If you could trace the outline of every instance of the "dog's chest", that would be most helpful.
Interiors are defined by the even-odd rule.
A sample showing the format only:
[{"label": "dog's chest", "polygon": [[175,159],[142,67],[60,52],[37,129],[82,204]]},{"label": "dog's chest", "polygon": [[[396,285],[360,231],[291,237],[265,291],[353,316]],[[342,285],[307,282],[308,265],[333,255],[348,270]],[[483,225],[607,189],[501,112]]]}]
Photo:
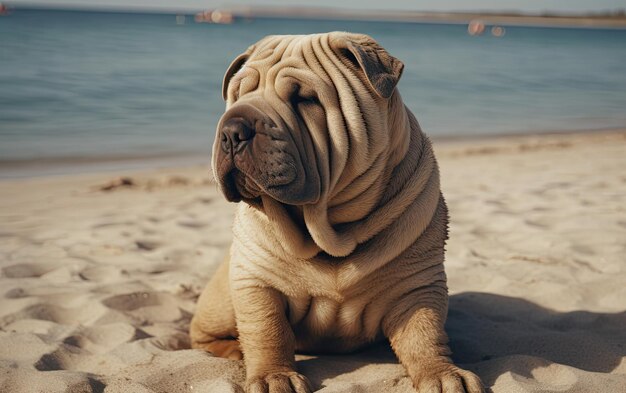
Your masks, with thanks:
[{"label": "dog's chest", "polygon": [[289,322],[293,325],[303,327],[308,333],[318,337],[365,337],[372,338],[379,333],[380,319],[375,316],[379,314],[376,310],[377,306],[371,304],[373,291],[367,291],[356,294],[348,289],[343,290],[331,287],[325,288],[318,287],[311,291],[302,292],[298,297],[287,297]]}]

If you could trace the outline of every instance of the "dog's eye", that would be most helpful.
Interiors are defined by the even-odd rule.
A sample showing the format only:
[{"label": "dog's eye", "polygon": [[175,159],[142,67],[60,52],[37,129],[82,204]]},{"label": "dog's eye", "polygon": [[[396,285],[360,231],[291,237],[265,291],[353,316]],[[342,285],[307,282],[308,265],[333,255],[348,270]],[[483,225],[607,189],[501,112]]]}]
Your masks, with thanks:
[{"label": "dog's eye", "polygon": [[311,108],[314,106],[320,106],[320,102],[317,95],[315,90],[305,85],[298,83],[294,83],[289,86],[289,89],[285,89],[287,94],[285,98],[288,98],[289,102],[291,106],[295,111],[299,111],[303,108]]},{"label": "dog's eye", "polygon": [[319,99],[315,96],[305,96],[297,95],[294,100],[293,99],[295,105],[310,104],[319,104]]},{"label": "dog's eye", "polygon": [[296,86],[293,91],[291,95],[291,101],[293,106],[296,107],[300,105],[316,105],[320,103],[318,98],[314,90],[301,86]]}]

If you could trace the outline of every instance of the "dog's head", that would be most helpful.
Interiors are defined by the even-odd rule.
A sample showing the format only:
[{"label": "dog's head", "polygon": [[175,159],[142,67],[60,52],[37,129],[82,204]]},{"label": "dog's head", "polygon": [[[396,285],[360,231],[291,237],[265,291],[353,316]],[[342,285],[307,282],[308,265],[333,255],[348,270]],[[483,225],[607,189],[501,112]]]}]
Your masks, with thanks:
[{"label": "dog's head", "polygon": [[349,198],[347,186],[375,165],[384,151],[390,148],[388,129],[389,102],[403,69],[403,64],[389,54],[367,35],[334,32],[304,36],[268,36],[252,46],[232,62],[224,77],[223,96],[227,103],[227,108],[218,125],[213,151],[213,170],[221,190],[229,201],[243,201],[259,206],[263,197],[269,197],[283,204],[300,206],[314,204],[323,199],[327,201],[341,193],[340,202]]}]

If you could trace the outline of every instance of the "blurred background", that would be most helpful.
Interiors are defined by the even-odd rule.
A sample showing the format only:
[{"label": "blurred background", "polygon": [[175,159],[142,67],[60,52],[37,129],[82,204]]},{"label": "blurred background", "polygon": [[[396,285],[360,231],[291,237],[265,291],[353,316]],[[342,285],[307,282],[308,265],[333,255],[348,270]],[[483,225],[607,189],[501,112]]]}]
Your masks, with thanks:
[{"label": "blurred background", "polygon": [[474,1],[400,1],[347,0],[340,3],[326,0],[307,3],[295,1],[155,1],[88,0],[50,1],[14,1],[0,4],[0,177],[18,177],[125,168],[208,163],[215,127],[225,105],[221,97],[221,78],[231,60],[254,42],[268,34],[301,34],[339,30],[367,33],[406,64],[399,89],[407,105],[416,114],[424,130],[434,138],[619,128],[626,125],[626,0],[567,1]]}]

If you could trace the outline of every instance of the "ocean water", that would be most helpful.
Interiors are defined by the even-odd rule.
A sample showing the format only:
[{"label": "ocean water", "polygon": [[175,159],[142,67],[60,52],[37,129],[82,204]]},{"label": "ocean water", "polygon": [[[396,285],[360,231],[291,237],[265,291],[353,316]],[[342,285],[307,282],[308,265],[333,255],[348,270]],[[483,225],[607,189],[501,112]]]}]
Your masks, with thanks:
[{"label": "ocean water", "polygon": [[435,136],[462,136],[558,130],[597,129],[626,126],[626,30],[574,29],[507,27],[505,37],[469,36],[464,25],[449,25],[373,22],[260,19],[225,25],[197,24],[188,16],[184,25],[177,25],[175,15],[16,10],[11,15],[0,17],[0,177],[74,172],[93,168],[165,165],[175,162],[208,162],[217,121],[225,106],[220,95],[223,74],[231,60],[255,41],[268,34],[296,34],[341,30],[368,33],[406,64],[399,86],[402,96],[428,134]]}]

